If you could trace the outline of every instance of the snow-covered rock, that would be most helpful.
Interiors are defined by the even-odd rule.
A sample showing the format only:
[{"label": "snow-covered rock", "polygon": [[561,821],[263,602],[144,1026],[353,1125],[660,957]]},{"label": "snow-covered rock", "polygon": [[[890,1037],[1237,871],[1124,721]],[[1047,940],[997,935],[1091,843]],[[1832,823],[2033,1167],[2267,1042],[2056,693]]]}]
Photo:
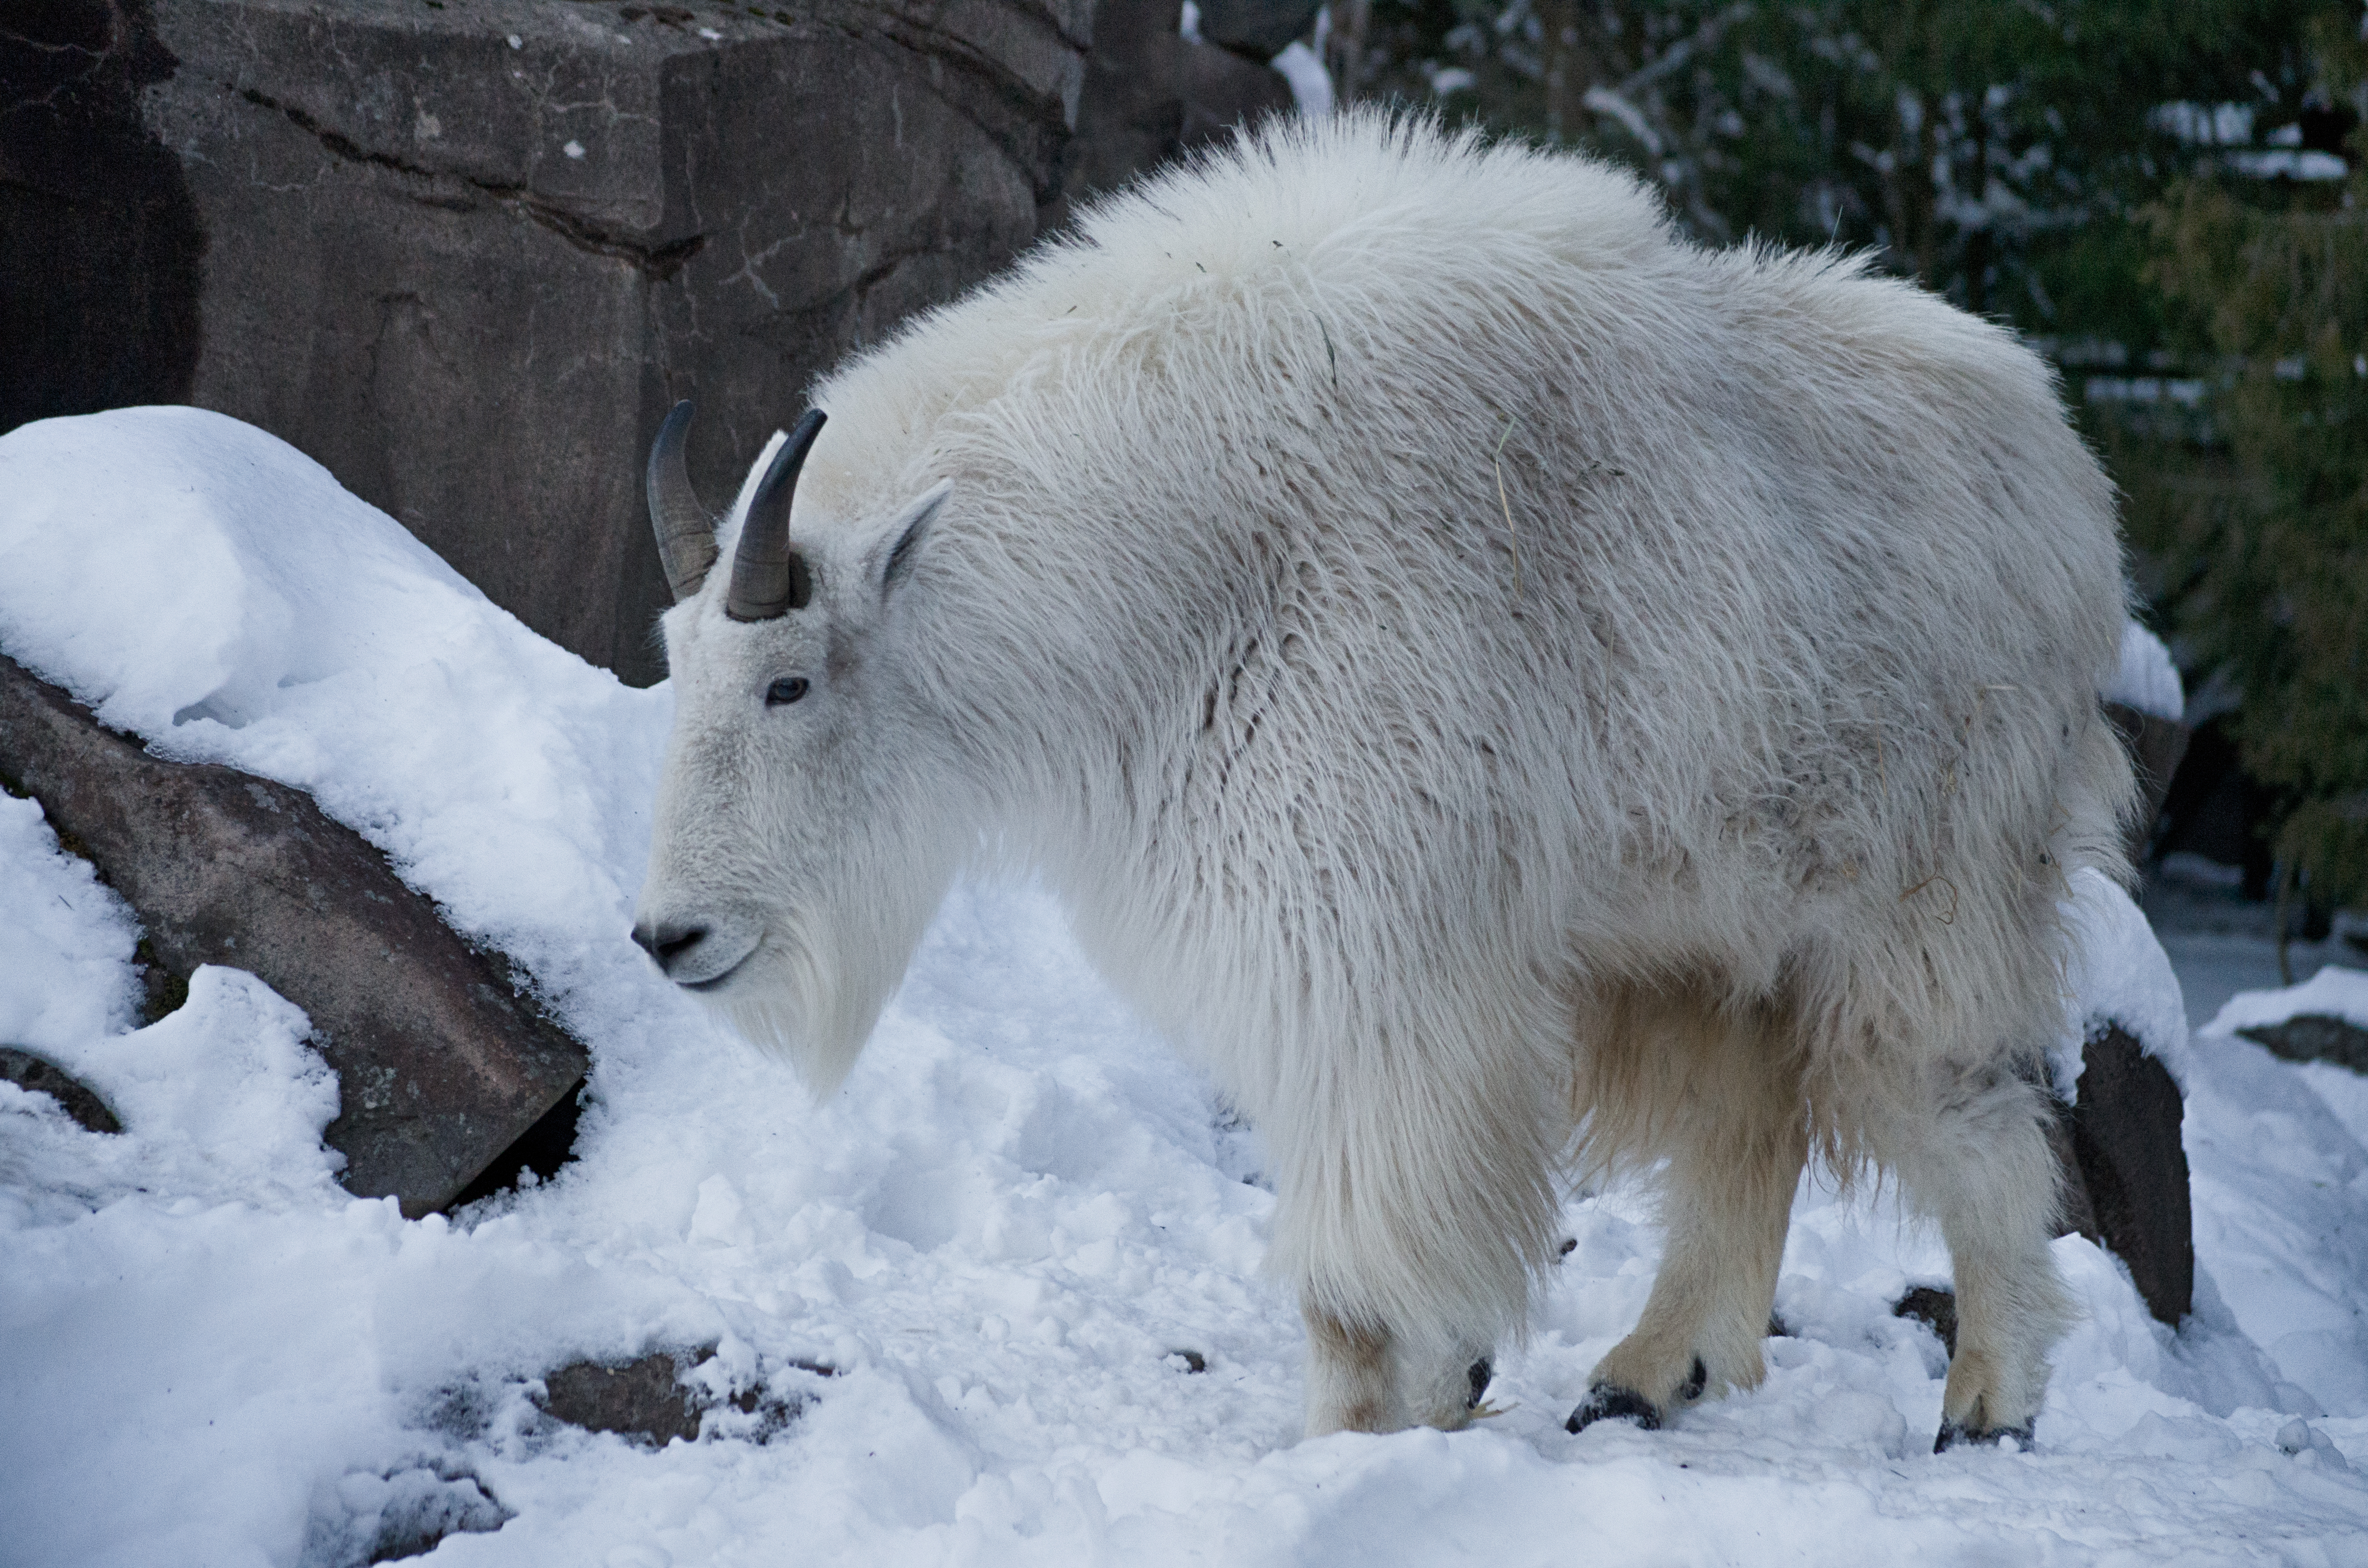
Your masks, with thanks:
[{"label": "snow-covered rock", "polygon": [[2328,964],[2308,981],[2295,986],[2238,994],[2224,1005],[2202,1031],[2208,1037],[2228,1037],[2241,1029],[2276,1024],[2299,1016],[2317,1015],[2340,1018],[2362,1028],[2368,1028],[2368,971]]},{"label": "snow-covered rock", "polygon": [[2133,619],[2125,621],[2117,674],[2100,695],[2104,700],[2123,705],[2142,713],[2174,722],[2182,718],[2185,700],[2180,675],[2163,641]]},{"label": "snow-covered rock", "polygon": [[2068,877],[2068,895],[2059,904],[2066,937],[2066,1003],[2064,1027],[2050,1052],[2054,1088],[2067,1104],[2078,1103],[2083,1043],[2115,1023],[2139,1040],[2146,1054],[2161,1062],[2183,1089],[2188,1080],[2191,1054],[2184,999],[2170,961],[2143,913],[2121,887],[2097,869],[2082,868]]}]

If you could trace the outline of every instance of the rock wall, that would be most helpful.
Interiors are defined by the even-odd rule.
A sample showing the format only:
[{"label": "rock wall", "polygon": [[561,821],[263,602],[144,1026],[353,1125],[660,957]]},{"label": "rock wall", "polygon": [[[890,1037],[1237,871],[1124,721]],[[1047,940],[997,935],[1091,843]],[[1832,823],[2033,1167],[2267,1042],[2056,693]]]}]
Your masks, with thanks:
[{"label": "rock wall", "polygon": [[1179,32],[1180,0],[1099,0],[1095,7],[1093,41],[1065,176],[1065,195],[1073,203],[1117,188],[1137,176],[1266,115],[1289,113],[1294,102],[1287,80],[1268,65],[1229,49],[1185,38]]},{"label": "rock wall", "polygon": [[636,682],[660,676],[651,623],[666,593],[639,494],[642,456],[673,400],[700,399],[689,454],[694,483],[720,504],[772,428],[798,415],[807,382],[844,354],[1009,261],[1059,207],[1063,161],[1082,81],[1091,0],[805,0],[791,7],[625,4],[611,0],[52,0],[0,31],[0,425],[136,402],[188,401],[259,425],[312,455],[544,635]]}]

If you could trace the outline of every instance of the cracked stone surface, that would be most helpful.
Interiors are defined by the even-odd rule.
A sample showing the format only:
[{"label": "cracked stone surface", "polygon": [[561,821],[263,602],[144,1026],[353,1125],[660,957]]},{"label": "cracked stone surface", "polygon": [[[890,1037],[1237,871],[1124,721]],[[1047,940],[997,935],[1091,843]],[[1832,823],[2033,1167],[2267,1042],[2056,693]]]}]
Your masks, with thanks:
[{"label": "cracked stone surface", "polygon": [[[340,1112],[324,1140],[348,1157],[342,1183],[361,1197],[396,1196],[410,1218],[441,1208],[582,1080],[589,1062],[582,1047],[512,990],[496,961],[469,948],[358,834],[326,817],[305,793],[223,767],[165,762],[103,727],[63,692],[0,656],[0,785],[37,799],[65,848],[88,859],[141,918],[143,958],[185,978],[200,963],[220,963],[251,971],[310,1016],[313,1045],[339,1076]],[[57,1085],[10,1073],[23,1086],[58,1094]]]},{"label": "cracked stone surface", "polygon": [[1,423],[144,401],[188,401],[248,420],[289,440],[408,528],[536,631],[634,681],[658,677],[652,621],[666,593],[639,494],[642,455],[673,400],[700,399],[689,455],[695,484],[720,508],[771,429],[795,420],[808,382],[836,359],[1011,260],[1060,210],[1062,161],[1076,112],[1092,0],[824,0],[767,7],[539,0],[54,0],[0,26],[0,216],[54,238],[69,266],[0,260],[0,326],[42,323],[86,293],[90,307],[58,325],[40,355],[0,348]]}]

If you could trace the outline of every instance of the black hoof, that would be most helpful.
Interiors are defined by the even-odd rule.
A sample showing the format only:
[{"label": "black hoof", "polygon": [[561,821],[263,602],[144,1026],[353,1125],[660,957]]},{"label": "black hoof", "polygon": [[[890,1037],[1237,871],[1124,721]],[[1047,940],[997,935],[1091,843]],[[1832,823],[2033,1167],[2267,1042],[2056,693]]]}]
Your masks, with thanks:
[{"label": "black hoof", "polygon": [[1662,1425],[1660,1413],[1651,1402],[1633,1391],[1607,1383],[1591,1388],[1585,1401],[1576,1408],[1565,1423],[1566,1431],[1575,1435],[1599,1421],[1615,1419],[1634,1419],[1640,1430],[1657,1430]]},{"label": "black hoof", "polygon": [[1487,1387],[1493,1377],[1493,1367],[1491,1361],[1485,1358],[1473,1363],[1467,1369],[1468,1394],[1466,1410],[1478,1408]]},{"label": "black hoof", "polygon": [[1688,1403],[1699,1398],[1706,1388],[1707,1373],[1705,1364],[1698,1356],[1692,1362],[1688,1379],[1679,1391],[1679,1398]]},{"label": "black hoof", "polygon": [[2034,1446],[2032,1422],[2027,1422],[2018,1426],[1974,1429],[1955,1421],[1944,1421],[1936,1437],[1933,1452],[1937,1454],[1962,1446],[1994,1445],[2009,1437],[2016,1440],[2023,1451],[2030,1451]]}]

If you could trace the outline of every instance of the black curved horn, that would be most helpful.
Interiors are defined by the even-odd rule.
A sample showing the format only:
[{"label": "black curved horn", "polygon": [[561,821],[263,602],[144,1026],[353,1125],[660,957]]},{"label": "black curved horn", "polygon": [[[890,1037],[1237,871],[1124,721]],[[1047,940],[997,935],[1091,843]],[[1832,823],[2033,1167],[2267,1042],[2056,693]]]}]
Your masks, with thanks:
[{"label": "black curved horn", "polygon": [[694,406],[688,398],[675,404],[653,443],[645,471],[645,496],[665,571],[677,603],[697,594],[717,557],[716,521],[700,502],[688,476],[684,446]]},{"label": "black curved horn", "polygon": [[812,583],[806,563],[790,541],[789,525],[792,495],[802,466],[826,418],[823,411],[809,410],[778,453],[751,497],[735,552],[726,606],[727,614],[737,621],[772,619],[808,603]]}]

